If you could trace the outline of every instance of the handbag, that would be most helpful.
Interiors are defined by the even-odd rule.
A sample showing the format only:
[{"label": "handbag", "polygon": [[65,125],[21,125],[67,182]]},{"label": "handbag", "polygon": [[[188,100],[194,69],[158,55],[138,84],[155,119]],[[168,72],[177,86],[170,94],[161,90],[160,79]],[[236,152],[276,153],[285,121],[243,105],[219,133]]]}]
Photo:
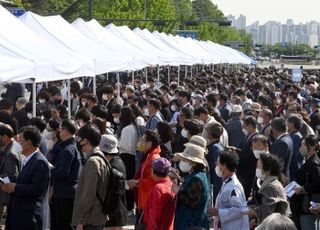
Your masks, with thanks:
[{"label": "handbag", "polygon": [[134,229],[137,230],[145,230],[147,229],[147,225],[144,223],[143,222],[143,217],[144,213],[142,210],[142,212],[139,219],[138,223],[136,223]]}]

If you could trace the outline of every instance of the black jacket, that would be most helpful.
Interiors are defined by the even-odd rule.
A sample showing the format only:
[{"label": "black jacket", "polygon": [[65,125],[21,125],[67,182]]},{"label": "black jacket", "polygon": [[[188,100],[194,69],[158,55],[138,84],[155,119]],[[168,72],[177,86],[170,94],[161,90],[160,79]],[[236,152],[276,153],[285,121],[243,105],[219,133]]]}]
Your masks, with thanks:
[{"label": "black jacket", "polygon": [[79,169],[81,162],[80,158],[80,154],[76,146],[76,139],[72,138],[60,143],[62,150],[59,155],[54,169],[52,171],[53,196],[53,197],[69,199],[74,199],[75,192],[75,188],[78,182],[78,175]]},{"label": "black jacket", "polygon": [[12,115],[18,122],[18,129],[22,129],[20,128],[27,126],[29,122],[30,119],[28,118],[27,113],[24,107],[23,109],[17,110],[12,113]]}]

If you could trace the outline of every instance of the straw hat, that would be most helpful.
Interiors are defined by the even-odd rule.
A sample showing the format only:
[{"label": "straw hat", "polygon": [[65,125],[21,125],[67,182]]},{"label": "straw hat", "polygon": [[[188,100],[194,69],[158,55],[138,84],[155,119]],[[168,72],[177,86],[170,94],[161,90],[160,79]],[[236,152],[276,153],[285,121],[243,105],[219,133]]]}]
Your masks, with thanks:
[{"label": "straw hat", "polygon": [[185,159],[189,160],[193,162],[202,164],[206,166],[205,159],[205,149],[201,147],[196,145],[190,144],[191,145],[187,145],[185,149],[182,153],[177,153],[175,154]]}]

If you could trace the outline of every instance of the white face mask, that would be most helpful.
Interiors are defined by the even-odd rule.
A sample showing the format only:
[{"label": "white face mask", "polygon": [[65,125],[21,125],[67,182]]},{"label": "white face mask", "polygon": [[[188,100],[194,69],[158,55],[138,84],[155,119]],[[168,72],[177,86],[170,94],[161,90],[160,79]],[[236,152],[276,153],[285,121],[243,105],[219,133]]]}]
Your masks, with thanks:
[{"label": "white face mask", "polygon": [[178,108],[174,105],[171,105],[170,109],[171,107],[171,111],[175,112],[177,109]]},{"label": "white face mask", "polygon": [[145,116],[149,116],[149,109],[148,108],[144,108],[144,114]]},{"label": "white face mask", "polygon": [[264,181],[265,179],[265,175],[263,174],[261,169],[257,168],[256,171],[256,177],[261,180]]},{"label": "white face mask", "polygon": [[222,173],[218,165],[215,167],[215,172],[218,177],[222,177]]},{"label": "white face mask", "polygon": [[44,99],[39,99],[39,103],[43,104],[44,103],[47,101]]},{"label": "white face mask", "polygon": [[188,138],[188,134],[187,136],[188,132],[184,127],[181,132],[182,137],[184,138]]},{"label": "white face mask", "polygon": [[108,95],[107,94],[103,94],[102,96],[102,100],[104,100],[104,101],[108,100]]},{"label": "white face mask", "polygon": [[85,107],[86,105],[86,101],[81,101],[82,106]]},{"label": "white face mask", "polygon": [[242,127],[242,131],[246,137],[248,134],[249,134],[247,130],[243,128]]},{"label": "white face mask", "polygon": [[256,159],[260,159],[260,155],[266,153],[266,151],[264,150],[253,150],[254,156],[255,154]]},{"label": "white face mask", "polygon": [[305,157],[306,156],[308,156],[309,152],[307,147],[305,146],[301,146],[299,150],[300,154]]},{"label": "white face mask", "polygon": [[30,119],[32,119],[33,116],[32,113],[27,113],[27,117]]},{"label": "white face mask", "polygon": [[127,98],[128,97],[127,93],[124,93],[122,94],[123,98]]},{"label": "white face mask", "polygon": [[190,172],[190,171],[192,167],[190,164],[190,163],[184,161],[180,161],[179,163],[179,167],[182,172],[186,173]]},{"label": "white face mask", "polygon": [[263,118],[262,117],[258,117],[257,121],[259,124],[263,124]]},{"label": "white face mask", "polygon": [[120,122],[120,121],[119,117],[114,117],[113,119],[114,123],[119,124]]}]

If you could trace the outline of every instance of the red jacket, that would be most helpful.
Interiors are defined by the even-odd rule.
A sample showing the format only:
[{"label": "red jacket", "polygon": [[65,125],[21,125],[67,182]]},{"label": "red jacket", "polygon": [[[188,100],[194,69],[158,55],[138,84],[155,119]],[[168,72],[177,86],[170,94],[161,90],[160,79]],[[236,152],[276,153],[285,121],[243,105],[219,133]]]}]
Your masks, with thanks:
[{"label": "red jacket", "polygon": [[138,207],[139,209],[143,209],[145,205],[145,203],[149,193],[153,187],[156,183],[153,178],[152,175],[152,163],[154,159],[160,158],[160,150],[161,152],[160,146],[157,146],[157,147],[151,150],[148,155],[145,161],[140,165],[138,170],[134,178],[139,180],[138,195]]},{"label": "red jacket", "polygon": [[145,205],[144,210],[144,217],[143,221],[147,226],[147,230],[173,230],[174,226],[175,201],[175,195],[172,189],[172,182],[167,176],[166,178],[159,180],[150,192]]}]

